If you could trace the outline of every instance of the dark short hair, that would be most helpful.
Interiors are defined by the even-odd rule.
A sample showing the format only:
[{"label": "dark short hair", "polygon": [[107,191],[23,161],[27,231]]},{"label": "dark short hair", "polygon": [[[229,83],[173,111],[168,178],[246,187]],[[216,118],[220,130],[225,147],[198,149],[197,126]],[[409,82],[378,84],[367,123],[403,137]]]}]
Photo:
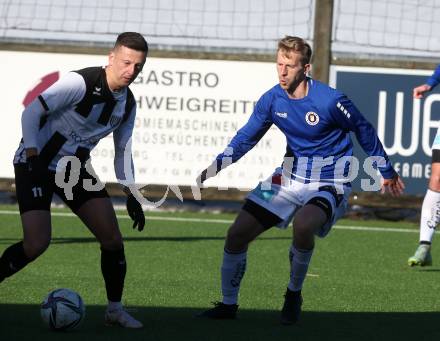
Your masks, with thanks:
[{"label": "dark short hair", "polygon": [[291,36],[287,36],[278,42],[278,51],[283,51],[287,53],[293,52],[301,54],[301,61],[303,65],[310,63],[312,55],[312,50],[310,45],[303,39],[299,37]]},{"label": "dark short hair", "polygon": [[125,32],[120,34],[119,34],[115,43],[114,47],[115,49],[120,46],[124,46],[128,48],[143,52],[148,53],[148,45],[146,41],[143,36],[139,33],[135,32]]}]

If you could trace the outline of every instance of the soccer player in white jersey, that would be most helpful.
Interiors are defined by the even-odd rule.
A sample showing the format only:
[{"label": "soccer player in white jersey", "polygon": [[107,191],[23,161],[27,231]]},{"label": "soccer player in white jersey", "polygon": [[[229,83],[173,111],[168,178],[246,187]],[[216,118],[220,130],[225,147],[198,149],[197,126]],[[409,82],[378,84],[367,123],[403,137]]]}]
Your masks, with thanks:
[{"label": "soccer player in white jersey", "polygon": [[277,55],[277,68],[279,83],[262,95],[247,123],[239,130],[223,153],[219,154],[213,164],[202,172],[197,180],[200,186],[208,178],[213,176],[230,164],[237,161],[257,143],[274,123],[286,137],[287,149],[283,167],[278,169],[265,181],[259,184],[248,196],[245,204],[227,233],[221,270],[221,279],[223,299],[215,304],[214,308],[203,312],[198,316],[216,319],[232,319],[236,317],[240,284],[245,273],[248,245],[259,235],[273,226],[287,227],[293,217],[294,236],[289,251],[291,270],[281,314],[281,324],[295,324],[300,316],[302,301],[301,291],[314,248],[314,236],[324,237],[338,218],[344,214],[351,187],[347,175],[350,171],[348,161],[352,160],[352,144],[349,131],[354,133],[365,152],[375,160],[373,168],[379,169],[382,176],[382,191],[397,196],[403,192],[404,184],[391,165],[373,127],[345,95],[320,82],[308,77],[312,52],[310,46],[301,38],[288,36],[279,41]]},{"label": "soccer player in white jersey", "polygon": [[[129,141],[131,137],[136,113],[136,103],[128,86],[132,83],[144,66],[148,51],[148,44],[140,33],[126,32],[119,35],[111,52],[106,67],[91,67],[68,73],[42,93],[25,108],[22,115],[22,129],[23,137],[14,158],[16,192],[23,228],[23,240],[7,248],[0,257],[0,282],[17,272],[33,261],[47,249],[51,240],[51,222],[50,207],[53,193],[57,194],[82,221],[98,240],[101,250],[101,268],[104,279],[108,301],[105,317],[106,324],[115,324],[130,328],[141,328],[142,324],[126,312],[121,304],[126,268],[123,240],[112,203],[104,187],[94,186],[99,179],[95,178],[89,162],[90,152],[103,137],[113,132],[115,151],[114,163],[117,179],[129,186],[134,182],[133,164],[129,175],[124,172],[124,152],[132,163]],[[57,184],[56,172],[61,160],[75,156],[76,163],[72,161],[70,171],[57,173],[62,176],[80,176],[71,193]],[[145,217],[141,205],[125,186],[124,190],[127,195],[127,209],[134,222],[133,228],[144,229]]]},{"label": "soccer player in white jersey", "polygon": [[[440,127],[435,136],[432,148],[432,159],[431,174],[427,191],[423,201],[421,214],[420,227],[419,244],[414,255],[408,259],[409,266],[428,266],[432,265],[431,246],[436,228],[440,221]],[[418,99],[422,98],[424,94],[430,91],[440,83],[440,66],[439,64],[431,76],[427,79],[426,83],[416,87],[413,90],[413,97]]]}]

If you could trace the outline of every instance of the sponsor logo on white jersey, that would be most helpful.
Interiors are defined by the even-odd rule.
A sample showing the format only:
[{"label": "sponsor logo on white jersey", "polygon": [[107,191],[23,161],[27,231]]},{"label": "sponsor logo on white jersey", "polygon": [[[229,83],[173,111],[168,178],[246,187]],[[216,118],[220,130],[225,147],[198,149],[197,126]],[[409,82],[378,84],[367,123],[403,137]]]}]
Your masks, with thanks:
[{"label": "sponsor logo on white jersey", "polygon": [[113,127],[117,126],[121,122],[122,118],[115,115],[112,115],[110,118],[110,125]]},{"label": "sponsor logo on white jersey", "polygon": [[100,96],[101,94],[101,89],[102,88],[98,87],[95,86],[93,93],[95,95],[96,95]]}]

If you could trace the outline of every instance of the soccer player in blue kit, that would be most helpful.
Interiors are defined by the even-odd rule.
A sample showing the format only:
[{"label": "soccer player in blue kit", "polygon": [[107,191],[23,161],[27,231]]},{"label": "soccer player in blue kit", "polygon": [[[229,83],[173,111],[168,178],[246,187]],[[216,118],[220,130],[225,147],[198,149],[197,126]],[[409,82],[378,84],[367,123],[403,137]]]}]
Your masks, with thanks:
[{"label": "soccer player in blue kit", "polygon": [[[413,266],[428,266],[432,265],[431,247],[436,227],[440,222],[440,128],[439,128],[434,139],[432,150],[432,159],[431,174],[427,191],[424,198],[422,206],[420,223],[419,244],[414,255],[408,259],[408,265]],[[413,97],[418,99],[422,98],[424,94],[430,91],[440,83],[440,65],[438,65],[432,75],[427,79],[426,83],[418,86],[413,89]]]},{"label": "soccer player in blue kit", "polygon": [[[360,144],[367,154],[382,162],[375,163],[382,176],[381,191],[397,196],[403,192],[404,184],[393,168],[373,127],[346,96],[324,84],[308,77],[312,52],[310,46],[301,38],[288,36],[278,42],[277,67],[279,83],[262,95],[247,123],[237,132],[224,152],[218,155],[213,164],[202,172],[196,180],[201,187],[205,180],[215,175],[229,164],[237,161],[257,143],[274,123],[286,137],[287,147],[283,167],[278,169],[265,181],[259,184],[248,196],[241,210],[227,233],[221,269],[221,283],[223,299],[211,309],[202,312],[197,316],[218,319],[232,319],[236,317],[240,284],[246,269],[247,250],[250,242],[272,226],[287,227],[293,217],[293,241],[289,251],[291,270],[281,314],[281,324],[295,324],[300,317],[302,301],[301,291],[313,252],[315,235],[321,237],[326,236],[335,222],[344,214],[351,188],[346,176],[349,171],[347,161],[352,157],[352,144],[349,133],[354,132]],[[345,178],[345,183],[338,182]],[[226,162],[226,158],[233,159]]]},{"label": "soccer player in blue kit", "polygon": [[[144,66],[148,51],[148,44],[140,33],[126,32],[119,35],[109,57],[107,67],[91,67],[68,73],[42,93],[25,108],[22,115],[22,128],[23,136],[14,158],[15,184],[23,230],[23,240],[8,247],[0,258],[0,282],[16,273],[43,253],[51,242],[51,222],[50,205],[55,192],[81,220],[99,241],[101,250],[101,267],[107,294],[108,304],[105,314],[105,323],[130,328],[139,328],[143,325],[128,313],[121,304],[124,282],[127,269],[122,236],[118,226],[116,215],[108,194],[105,188],[93,185],[97,180],[88,167],[91,150],[108,134],[113,133],[115,152],[114,162],[117,179],[130,186],[134,180],[134,174],[127,174],[124,165],[125,154],[131,158],[130,144],[136,113],[136,102],[128,86],[132,83]],[[57,175],[61,174],[63,179],[67,173],[58,171],[62,158],[74,156],[80,166],[75,169],[71,167],[70,176],[78,175],[77,184],[68,192],[57,181]],[[141,205],[126,187],[128,215],[135,221],[133,227],[142,230],[145,224],[145,217]],[[129,172],[134,172],[133,166]]]}]

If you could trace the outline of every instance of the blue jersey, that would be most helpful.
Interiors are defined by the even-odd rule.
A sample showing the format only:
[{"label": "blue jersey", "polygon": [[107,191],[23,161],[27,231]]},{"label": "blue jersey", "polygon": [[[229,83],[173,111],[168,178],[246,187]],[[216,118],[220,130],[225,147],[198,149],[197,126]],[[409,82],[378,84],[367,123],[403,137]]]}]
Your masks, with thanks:
[{"label": "blue jersey", "polygon": [[428,78],[427,83],[429,85],[433,88],[440,83],[440,65],[438,65],[433,74]]},{"label": "blue jersey", "polygon": [[292,178],[303,178],[307,181],[324,180],[337,180],[341,176],[346,177],[348,163],[339,161],[350,160],[353,153],[353,147],[349,132],[353,132],[365,152],[370,156],[382,157],[384,162],[379,168],[383,177],[389,179],[397,175],[394,170],[373,126],[369,123],[350,100],[342,93],[318,81],[308,78],[308,95],[300,99],[291,99],[279,85],[274,86],[259,99],[249,120],[237,133],[233,138],[225,151],[216,157],[218,164],[225,157],[232,158],[232,162],[236,162],[258,142],[274,123],[286,137],[287,145],[286,157],[290,157],[292,163],[289,167]]}]

